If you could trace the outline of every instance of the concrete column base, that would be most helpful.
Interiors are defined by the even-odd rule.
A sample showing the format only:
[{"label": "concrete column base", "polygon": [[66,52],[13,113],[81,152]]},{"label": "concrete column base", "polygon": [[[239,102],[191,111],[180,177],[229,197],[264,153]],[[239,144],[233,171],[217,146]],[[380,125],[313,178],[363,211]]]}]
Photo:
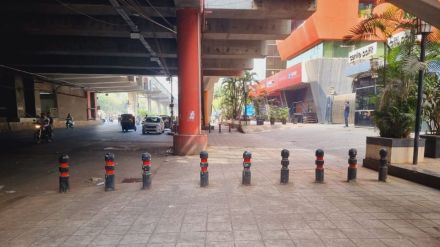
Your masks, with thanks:
[{"label": "concrete column base", "polygon": [[206,150],[208,143],[208,139],[207,135],[183,135],[177,134],[179,135],[174,135],[173,141],[174,143],[174,154],[177,155],[195,155],[200,153],[201,151]]}]

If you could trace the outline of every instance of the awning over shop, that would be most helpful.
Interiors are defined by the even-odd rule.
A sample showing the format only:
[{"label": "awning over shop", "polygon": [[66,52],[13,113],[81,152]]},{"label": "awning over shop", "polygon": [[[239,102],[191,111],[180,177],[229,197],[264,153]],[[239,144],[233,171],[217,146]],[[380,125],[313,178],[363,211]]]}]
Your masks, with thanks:
[{"label": "awning over shop", "polygon": [[270,95],[278,93],[280,90],[294,86],[302,83],[301,64],[300,63],[281,71],[278,73],[261,81],[255,86],[254,90],[250,92],[250,96],[255,96],[265,94],[263,93]]}]

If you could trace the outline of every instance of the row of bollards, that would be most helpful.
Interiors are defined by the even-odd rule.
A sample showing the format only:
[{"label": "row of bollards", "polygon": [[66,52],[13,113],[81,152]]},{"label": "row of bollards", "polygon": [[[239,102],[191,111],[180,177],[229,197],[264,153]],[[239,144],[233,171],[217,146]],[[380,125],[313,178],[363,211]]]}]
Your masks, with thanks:
[{"label": "row of bollards", "polygon": [[[315,171],[315,183],[324,183],[324,151],[321,149],[317,149],[315,153],[316,158],[315,163],[316,166]],[[347,182],[352,182],[356,181],[357,173],[357,149],[350,149],[349,153],[347,178]],[[242,185],[251,185],[251,162],[252,154],[248,151],[243,152],[243,162]],[[200,186],[205,187],[209,185],[208,168],[208,153],[205,151],[201,151],[200,156],[201,161],[200,164],[201,169],[200,174]],[[289,151],[286,149],[282,149],[281,154],[282,159],[281,161],[282,169],[281,167],[280,184],[287,184],[289,181]],[[388,170],[386,157],[388,152],[384,149],[380,149],[380,163],[378,180],[381,181],[386,182]]]},{"label": "row of bollards", "polygon": [[[69,157],[66,153],[59,157],[59,192],[62,193],[70,191],[69,176]],[[105,191],[115,191],[115,156],[111,153],[105,153]],[[149,189],[152,181],[151,164],[151,155],[148,153],[142,153],[142,189]],[[324,183],[324,151],[318,148],[315,152],[316,159],[315,162],[315,183]],[[209,185],[208,158],[208,152],[202,151],[200,154],[200,187],[205,187]],[[246,150],[243,154],[243,162],[242,185],[251,185],[251,165],[252,153]],[[356,157],[357,153],[357,149],[350,149],[349,153],[347,177],[347,182],[356,181],[357,171],[357,161]],[[286,148],[281,151],[281,167],[280,184],[286,184],[289,182],[289,152]],[[379,153],[380,157],[380,163],[378,177],[378,181],[386,182],[388,173],[387,158],[387,153],[386,149],[381,149]]]},{"label": "row of bollards", "polygon": [[[105,187],[105,191],[115,191],[115,157],[113,153],[106,153],[104,157],[105,161],[105,181],[104,183]],[[59,192],[62,193],[68,192],[70,190],[69,177],[69,156],[66,154],[64,154],[59,157]],[[143,153],[141,159],[142,157],[142,189],[149,189],[151,185],[152,178],[151,177],[151,155],[148,153]]]}]

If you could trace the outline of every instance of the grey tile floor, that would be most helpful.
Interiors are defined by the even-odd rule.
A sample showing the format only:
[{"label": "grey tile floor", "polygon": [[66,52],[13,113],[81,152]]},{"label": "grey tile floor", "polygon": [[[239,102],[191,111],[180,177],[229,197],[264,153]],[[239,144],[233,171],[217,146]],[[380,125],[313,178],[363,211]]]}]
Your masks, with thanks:
[{"label": "grey tile floor", "polygon": [[[440,246],[440,191],[392,177],[385,183],[376,182],[378,173],[358,166],[358,181],[346,183],[346,165],[325,164],[325,184],[314,183],[314,156],[303,150],[290,150],[294,155],[290,167],[290,182],[286,185],[279,185],[280,169],[280,148],[253,148],[252,185],[241,186],[242,156],[243,150],[218,144],[209,149],[210,186],[206,188],[199,188],[199,160],[197,156],[187,157],[168,156],[154,175],[151,190],[140,190],[141,183],[117,184],[115,192],[104,192],[103,187],[88,187],[65,194],[59,194],[55,191],[28,197],[0,211],[0,246],[151,246],[160,247],[177,246],[181,247],[198,246],[264,246],[268,247],[301,246]],[[346,159],[345,157],[329,158],[331,160]]]}]

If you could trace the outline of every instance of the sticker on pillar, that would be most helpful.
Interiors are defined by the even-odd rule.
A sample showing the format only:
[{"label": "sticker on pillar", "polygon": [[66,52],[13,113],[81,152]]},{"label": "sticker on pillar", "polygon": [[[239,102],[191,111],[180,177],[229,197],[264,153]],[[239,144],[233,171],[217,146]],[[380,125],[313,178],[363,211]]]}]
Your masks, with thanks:
[{"label": "sticker on pillar", "polygon": [[191,111],[189,115],[188,121],[189,120],[190,121],[194,121],[195,119],[195,112],[193,111]]}]

